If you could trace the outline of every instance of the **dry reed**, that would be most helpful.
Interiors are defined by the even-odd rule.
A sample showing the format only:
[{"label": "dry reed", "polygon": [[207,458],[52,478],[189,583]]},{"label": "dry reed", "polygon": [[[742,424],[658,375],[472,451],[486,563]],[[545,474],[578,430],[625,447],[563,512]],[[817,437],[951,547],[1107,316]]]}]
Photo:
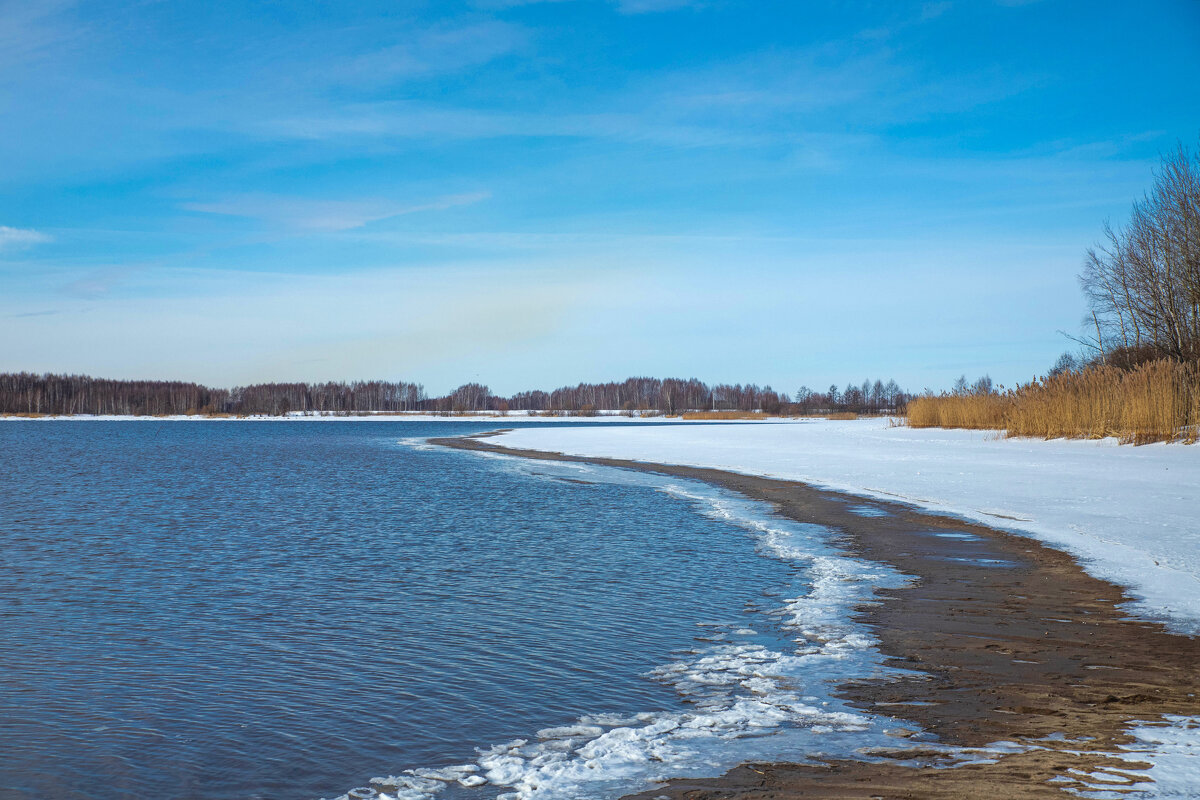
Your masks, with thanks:
[{"label": "dry reed", "polygon": [[1006,414],[1012,402],[1011,394],[982,394],[978,395],[961,395],[923,396],[908,401],[906,414],[908,426],[920,428],[933,427],[979,429],[993,429],[1004,428]]},{"label": "dry reed", "polygon": [[752,412],[728,410],[722,410],[720,411],[690,411],[682,413],[680,417],[685,420],[739,420],[762,419],[768,416],[760,412]]},{"label": "dry reed", "polygon": [[1160,359],[1127,371],[1103,365],[1036,381],[1003,394],[923,396],[908,403],[907,420],[911,427],[938,427],[1005,430],[1007,436],[1030,436],[1046,438],[1097,438],[1113,436],[1125,443],[1139,444],[1158,441],[1196,441],[1200,432],[1200,365]]}]

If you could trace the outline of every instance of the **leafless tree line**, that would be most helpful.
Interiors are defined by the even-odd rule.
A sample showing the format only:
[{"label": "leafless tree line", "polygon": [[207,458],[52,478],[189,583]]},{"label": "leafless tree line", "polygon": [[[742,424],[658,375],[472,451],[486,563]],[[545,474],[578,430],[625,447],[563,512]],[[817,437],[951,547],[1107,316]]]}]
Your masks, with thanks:
[{"label": "leafless tree line", "polygon": [[851,411],[858,413],[881,413],[895,411],[902,408],[911,396],[899,387],[895,380],[889,379],[886,383],[881,380],[871,381],[867,379],[859,385],[850,382],[844,389],[839,389],[837,385],[832,385],[824,392],[816,392],[803,385],[794,395],[793,404],[800,413]]},{"label": "leafless tree line", "polygon": [[1104,243],[1088,251],[1080,280],[1089,302],[1094,339],[1086,341],[1106,361],[1121,367],[1160,357],[1200,361],[1200,150],[1193,154],[1182,145],[1162,159],[1151,190],[1133,205],[1131,217],[1123,228],[1105,224]]},{"label": "leafless tree line", "polygon": [[731,411],[776,413],[806,413],[830,411],[880,412],[894,409],[906,401],[907,396],[894,381],[865,381],[860,385],[851,383],[843,390],[834,385],[826,392],[818,392],[802,387],[793,395],[755,384],[707,384],[696,379],[662,379],[639,377],[620,382],[597,384],[584,383],[547,392],[539,391],[519,393],[507,399],[495,398],[505,409],[514,410],[587,412],[598,409],[630,411],[656,411],[672,414],[687,410]]},{"label": "leafless tree line", "polygon": [[405,411],[422,409],[428,400],[422,385],[402,382],[366,381],[348,383],[265,383],[230,389],[210,388],[196,383],[163,381],[131,381],[100,379],[79,375],[41,375],[30,373],[0,374],[0,413],[127,415],[213,414],[218,413],[279,415],[297,411],[352,412],[367,411]]},{"label": "leafless tree line", "polygon": [[100,379],[76,375],[39,375],[30,373],[0,374],[0,413],[59,414],[174,414],[203,409],[218,410],[226,404],[229,393],[224,390],[212,390],[194,383],[159,381],[123,381]]},{"label": "leafless tree line", "polygon": [[421,411],[443,413],[481,410],[588,414],[603,410],[675,414],[691,410],[762,412],[770,414],[834,411],[877,412],[896,410],[909,398],[894,381],[850,383],[844,390],[832,385],[827,392],[815,392],[803,386],[794,396],[755,384],[707,384],[696,379],[631,378],[621,382],[587,383],[546,391],[523,391],[508,397],[493,395],[486,385],[466,383],[443,397],[429,397],[420,383],[372,381],[312,383],[263,383],[229,389],[212,388],[190,382],[109,380],[77,375],[0,373],[0,413],[17,414],[170,415],[189,414],[255,414],[278,415],[299,412],[344,413]]},{"label": "leafless tree line", "polygon": [[316,384],[300,383],[268,383],[235,388],[229,391],[224,410],[233,413],[264,414],[285,414],[291,412],[322,412],[345,413],[376,411],[414,411],[423,409],[428,400],[423,385],[407,382],[359,381],[351,383],[329,382]]},{"label": "leafless tree line", "polygon": [[549,391],[529,391],[517,393],[507,400],[510,409],[516,411],[571,411],[586,412],[590,410],[660,411],[673,414],[681,410],[718,408],[748,410],[770,401],[767,394],[774,394],[768,386],[763,389],[751,384],[744,387],[723,385],[711,387],[696,379],[634,377],[621,382],[582,383]]}]

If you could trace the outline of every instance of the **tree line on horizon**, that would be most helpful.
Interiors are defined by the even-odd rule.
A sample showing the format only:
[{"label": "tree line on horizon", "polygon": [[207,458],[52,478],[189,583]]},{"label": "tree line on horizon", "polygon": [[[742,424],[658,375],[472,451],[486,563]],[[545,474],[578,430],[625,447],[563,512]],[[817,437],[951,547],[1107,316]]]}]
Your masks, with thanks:
[{"label": "tree line on horizon", "polygon": [[191,382],[102,379],[83,375],[21,373],[0,373],[0,414],[96,415],[284,415],[297,412],[345,414],[391,412],[458,413],[472,411],[591,414],[601,411],[677,414],[687,411],[724,411],[799,414],[828,412],[881,413],[900,410],[910,397],[894,380],[868,380],[818,392],[803,386],[792,395],[754,384],[707,384],[697,379],[635,377],[618,382],[580,384],[548,391],[522,391],[507,397],[494,395],[485,384],[465,383],[446,395],[430,397],[420,383],[379,381],[262,383],[228,389],[214,388]]}]

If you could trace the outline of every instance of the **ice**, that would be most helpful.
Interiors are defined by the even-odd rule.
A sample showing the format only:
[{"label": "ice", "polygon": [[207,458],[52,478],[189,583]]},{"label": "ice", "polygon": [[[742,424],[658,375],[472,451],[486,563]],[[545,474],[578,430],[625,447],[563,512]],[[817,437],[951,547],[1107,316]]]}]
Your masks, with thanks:
[{"label": "ice", "polygon": [[558,739],[584,737],[594,737],[600,735],[603,729],[598,726],[581,724],[579,725],[544,729],[537,732],[538,739]]},{"label": "ice", "polygon": [[498,445],[583,455],[698,466],[800,481],[880,500],[899,502],[1030,535],[1075,554],[1091,573],[1130,588],[1135,600],[1130,610],[1184,633],[1200,634],[1200,446],[1173,444],[1119,446],[1113,441],[1002,439],[993,432],[906,428],[883,418],[851,421],[810,420],[735,424],[692,423],[662,426],[606,426],[526,428],[495,438]]},{"label": "ice", "polygon": [[[1129,610],[1188,635],[1200,634],[1200,447],[1181,445],[1118,446],[1113,440],[1087,441],[1004,439],[987,432],[908,429],[882,419],[710,425],[701,423],[631,429],[611,427],[528,429],[501,436],[496,444],[577,455],[705,467],[793,480],[885,501],[903,503],[1028,535],[1076,555],[1090,573],[1128,587],[1135,598]],[[813,648],[808,675],[818,661],[853,655],[872,645],[871,638],[844,621],[845,598],[855,596],[856,581],[884,585],[896,576],[872,575],[872,565],[826,555],[803,539],[821,535],[798,524],[781,533],[759,516],[748,524],[761,528],[760,547],[780,558],[807,559],[814,579],[811,593],[786,602],[793,626]],[[1103,769],[1074,777],[1091,788],[1075,792],[1089,799],[1128,796],[1163,798],[1196,797],[1200,779],[1200,719],[1170,716],[1166,724],[1145,724],[1132,731],[1138,742],[1127,749],[1128,769]],[[1024,745],[997,743],[961,756],[967,762],[993,760]],[[730,509],[719,501],[709,511],[717,516]],[[937,533],[947,538],[974,538],[970,533]],[[826,722],[815,718],[812,730],[825,730]]]},{"label": "ice", "polygon": [[686,773],[711,774],[774,751],[795,761],[824,752],[853,757],[865,745],[888,743],[892,718],[855,709],[829,694],[835,683],[855,676],[878,677],[900,672],[884,667],[871,636],[851,619],[850,610],[871,597],[876,587],[901,585],[905,578],[887,567],[854,559],[832,545],[831,530],[775,517],[767,506],[710,486],[643,473],[577,464],[536,463],[492,455],[496,467],[550,479],[587,472],[589,480],[645,486],[695,506],[698,511],[742,529],[755,538],[760,556],[801,562],[812,583],[798,596],[777,598],[778,607],[768,612],[794,641],[784,649],[750,640],[760,634],[742,620],[701,621],[708,643],[652,670],[647,677],[671,687],[686,703],[678,710],[629,714],[591,713],[570,724],[540,729],[532,736],[480,749],[476,765],[436,769],[415,769],[373,783],[389,795],[430,798],[455,780],[463,786],[486,782],[505,800],[576,800],[617,797],[656,781]]},{"label": "ice", "polygon": [[[796,643],[785,651],[748,640],[755,629],[728,620],[704,623],[707,643],[650,672],[690,702],[686,710],[626,715],[592,713],[571,724],[537,731],[537,738],[488,747],[478,755],[479,777],[500,788],[499,800],[574,800],[616,797],[670,776],[717,773],[743,760],[770,757],[799,761],[819,755],[867,758],[874,748],[894,748],[894,720],[849,707],[829,693],[832,686],[857,676],[887,676],[869,631],[853,622],[848,611],[871,598],[874,589],[902,585],[906,578],[885,566],[854,559],[832,545],[829,529],[777,518],[760,504],[705,485],[648,474],[571,464],[537,463],[492,456],[498,466],[549,479],[588,472],[589,479],[651,486],[752,534],[762,556],[801,562],[812,584],[796,597],[781,597],[773,613]],[[1140,612],[1168,617],[1175,626],[1200,621],[1195,545],[1199,535],[1186,509],[1200,480],[1200,450],[1180,447],[1117,448],[1110,443],[1006,441],[962,432],[920,432],[861,422],[765,425],[552,428],[516,430],[496,441],[500,444],[589,455],[697,465],[795,479],[891,501],[902,501],[1027,533],[1084,555],[1090,570],[1149,580],[1141,588]],[[1183,797],[1198,780],[1195,721],[1181,719],[1169,725],[1138,728],[1138,746],[1130,749],[1128,772],[1105,769],[1084,778],[1099,798],[1113,782],[1144,797]],[[1190,593],[1181,615],[1169,593],[1155,592],[1157,571],[1118,563],[1134,547],[1167,563]],[[960,752],[925,742],[960,764],[991,761],[1032,746],[1006,742]],[[1164,543],[1139,541],[1174,525]],[[1135,488],[1119,486],[1123,477]]]}]

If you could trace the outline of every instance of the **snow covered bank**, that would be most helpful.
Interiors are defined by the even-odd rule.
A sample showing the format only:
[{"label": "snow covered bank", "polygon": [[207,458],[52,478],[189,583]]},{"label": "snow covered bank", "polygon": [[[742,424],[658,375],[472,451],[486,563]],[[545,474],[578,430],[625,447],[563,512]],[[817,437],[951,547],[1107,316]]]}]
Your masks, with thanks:
[{"label": "snow covered bank", "polygon": [[609,426],[524,428],[493,440],[504,446],[706,467],[807,482],[836,490],[901,502],[1030,535],[1075,554],[1092,574],[1128,587],[1135,600],[1131,610],[1142,616],[1165,621],[1174,631],[1200,635],[1200,446],[1172,445],[1118,446],[1114,440],[1086,441],[999,439],[995,433],[890,427],[886,420],[861,420],[628,427]]}]

